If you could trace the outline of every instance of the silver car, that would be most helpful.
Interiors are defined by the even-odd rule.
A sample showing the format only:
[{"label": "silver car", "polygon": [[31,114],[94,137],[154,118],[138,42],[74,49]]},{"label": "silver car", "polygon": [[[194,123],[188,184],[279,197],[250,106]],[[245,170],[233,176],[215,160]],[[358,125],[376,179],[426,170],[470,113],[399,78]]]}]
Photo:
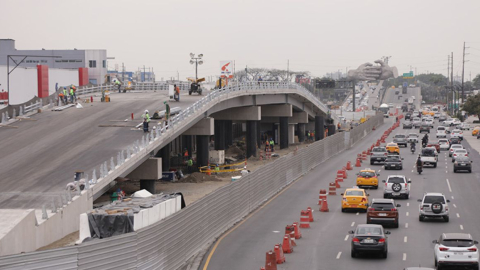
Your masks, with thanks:
[{"label": "silver car", "polygon": [[425,220],[425,218],[443,218],[445,222],[449,222],[449,212],[448,201],[442,193],[425,193],[422,199],[417,200],[420,202],[419,209],[419,221],[421,222]]},{"label": "silver car", "polygon": [[389,175],[387,179],[388,180],[382,180],[383,183],[385,183],[384,190],[384,198],[402,197],[406,199],[410,198],[409,197],[410,191],[410,185],[411,181],[407,180],[407,178],[403,175]]},{"label": "silver car", "polygon": [[422,120],[420,118],[416,117],[412,119],[414,120],[412,121],[414,128],[419,128],[421,126],[422,122]]}]

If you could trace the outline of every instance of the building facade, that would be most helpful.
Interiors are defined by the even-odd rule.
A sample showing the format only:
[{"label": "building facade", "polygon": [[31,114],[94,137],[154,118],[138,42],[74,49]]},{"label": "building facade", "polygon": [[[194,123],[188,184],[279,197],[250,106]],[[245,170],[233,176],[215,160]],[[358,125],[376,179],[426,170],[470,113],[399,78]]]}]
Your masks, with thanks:
[{"label": "building facade", "polygon": [[[11,39],[0,39],[0,65],[7,65],[7,55],[30,55],[20,65],[20,67],[35,67],[38,65],[46,65],[50,68],[63,69],[77,69],[83,67],[88,68],[88,72],[89,82],[93,84],[100,84],[104,83],[104,78],[107,73],[107,50],[79,50],[75,49],[71,50],[47,50],[43,49],[37,50],[18,50],[15,46],[15,40]],[[16,62],[20,62],[24,58],[21,56],[14,56],[13,58]],[[11,66],[16,65],[11,59],[9,65]]]}]

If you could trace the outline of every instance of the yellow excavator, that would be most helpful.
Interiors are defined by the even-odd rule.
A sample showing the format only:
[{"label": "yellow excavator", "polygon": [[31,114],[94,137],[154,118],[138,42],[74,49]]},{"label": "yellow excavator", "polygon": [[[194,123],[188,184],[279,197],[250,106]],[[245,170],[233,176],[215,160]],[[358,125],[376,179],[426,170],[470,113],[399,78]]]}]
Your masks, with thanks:
[{"label": "yellow excavator", "polygon": [[191,95],[193,93],[199,93],[197,94],[202,95],[202,90],[199,83],[205,81],[205,78],[196,79],[192,78],[187,78],[187,80],[191,82],[191,86],[189,91],[189,95]]}]

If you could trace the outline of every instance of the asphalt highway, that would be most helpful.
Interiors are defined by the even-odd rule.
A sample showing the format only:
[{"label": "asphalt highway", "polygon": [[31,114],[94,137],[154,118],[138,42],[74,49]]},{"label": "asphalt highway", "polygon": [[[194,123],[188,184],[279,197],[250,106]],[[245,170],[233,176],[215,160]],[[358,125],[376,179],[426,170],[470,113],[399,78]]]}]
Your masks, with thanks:
[{"label": "asphalt highway", "polygon": [[[480,230],[478,214],[480,192],[480,173],[476,166],[480,161],[480,155],[464,140],[463,145],[469,150],[473,165],[473,173],[453,173],[453,166],[447,152],[440,152],[437,168],[425,168],[422,174],[418,175],[414,167],[415,160],[419,152],[419,145],[415,154],[411,153],[409,147],[400,149],[404,168],[398,171],[384,170],[383,165],[371,165],[367,162],[363,162],[361,167],[348,172],[348,178],[341,184],[342,188],[337,189],[337,196],[328,196],[329,213],[320,212],[317,205],[319,189],[328,189],[328,183],[335,179],[336,171],[348,161],[353,161],[353,156],[370,146],[393,124],[394,118],[390,117],[385,124],[348,150],[328,160],[294,183],[283,192],[248,218],[236,228],[228,232],[215,248],[211,248],[203,260],[202,269],[216,270],[231,269],[258,269],[265,264],[265,252],[273,250],[274,244],[281,243],[286,225],[300,220],[300,212],[309,206],[314,209],[315,222],[311,223],[311,228],[301,230],[303,237],[297,241],[297,246],[292,254],[286,254],[286,263],[278,265],[278,269],[323,269],[327,270],[342,269],[402,269],[415,266],[434,267],[433,247],[432,240],[438,239],[442,233],[456,232],[471,233],[475,240],[480,240]],[[341,194],[344,189],[355,185],[355,173],[366,167],[370,167],[380,171],[380,180],[386,179],[388,175],[402,174],[412,181],[410,199],[399,199],[400,228],[387,228],[391,233],[388,239],[389,256],[386,260],[375,256],[366,256],[358,258],[350,258],[351,238],[347,231],[355,229],[356,225],[366,223],[366,213],[341,213]],[[418,222],[419,202],[425,192],[441,192],[449,199],[450,221],[428,219],[424,222]],[[392,141],[395,134],[406,134],[419,131],[414,129],[403,130],[401,125],[388,137],[387,142]],[[383,198],[383,184],[376,190],[368,190],[370,202],[372,198]],[[403,100],[397,101],[395,94],[387,93],[384,102],[400,105]],[[417,107],[421,100],[418,88],[408,90],[408,96],[415,95]],[[430,139],[435,141],[435,131],[431,132]]]},{"label": "asphalt highway", "polygon": [[[145,93],[112,93],[110,103],[101,103],[97,96],[94,103],[85,103],[83,109],[69,108],[63,111],[55,112],[48,110],[35,115],[31,119],[17,122],[11,125],[19,128],[0,128],[0,192],[0,208],[41,208],[42,204],[46,202],[51,203],[51,196],[55,196],[60,191],[64,190],[67,183],[73,180],[74,172],[78,170],[83,171],[91,176],[92,170],[97,165],[97,175],[99,164],[114,157],[115,163],[117,153],[140,138],[145,133],[141,131],[131,130],[131,127],[99,127],[99,125],[126,125],[133,126],[142,122],[141,116],[147,108],[152,116],[155,110],[162,110],[166,108],[163,102],[168,99],[166,92],[147,92]],[[171,108],[176,107],[186,108],[202,97],[197,95],[181,95],[181,102],[170,101]],[[127,122],[122,121],[131,117],[132,112],[136,120]],[[154,124],[153,118],[150,127]]]}]

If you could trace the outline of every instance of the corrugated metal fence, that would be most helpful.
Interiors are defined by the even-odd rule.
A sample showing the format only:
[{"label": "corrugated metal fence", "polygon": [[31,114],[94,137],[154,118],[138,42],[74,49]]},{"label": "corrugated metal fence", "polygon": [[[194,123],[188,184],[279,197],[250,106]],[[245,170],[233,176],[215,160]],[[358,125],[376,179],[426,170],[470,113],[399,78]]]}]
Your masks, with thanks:
[{"label": "corrugated metal fence", "polygon": [[183,266],[186,261],[259,206],[297,178],[305,174],[319,164],[349,147],[369,133],[373,127],[377,127],[383,123],[383,115],[376,115],[349,132],[337,133],[298,151],[277,159],[264,168],[251,173],[237,181],[223,187],[213,192],[166,219],[136,232],[110,238],[88,242],[77,246],[45,251],[28,253],[4,257],[0,258],[0,269],[155,269],[177,269]]}]

